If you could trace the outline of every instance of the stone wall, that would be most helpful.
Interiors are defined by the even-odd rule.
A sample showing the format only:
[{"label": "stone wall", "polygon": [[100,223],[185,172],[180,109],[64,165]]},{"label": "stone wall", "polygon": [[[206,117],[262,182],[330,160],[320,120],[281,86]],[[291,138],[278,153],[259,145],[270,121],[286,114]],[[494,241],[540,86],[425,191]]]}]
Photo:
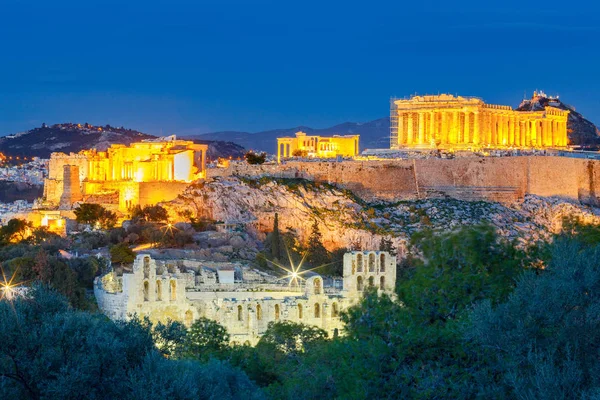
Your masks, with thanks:
[{"label": "stone wall", "polygon": [[405,160],[324,162],[304,162],[294,161],[279,165],[272,164],[257,166],[234,162],[226,169],[208,169],[208,178],[235,175],[254,177],[270,176],[292,178],[303,178],[330,183],[348,189],[367,201],[382,200],[393,201],[443,197],[449,197],[464,200],[486,200],[507,203],[521,199],[527,194],[558,197],[597,206],[600,202],[595,188],[600,186],[600,161],[556,156],[515,156],[511,157],[469,157],[450,159],[436,158]]}]

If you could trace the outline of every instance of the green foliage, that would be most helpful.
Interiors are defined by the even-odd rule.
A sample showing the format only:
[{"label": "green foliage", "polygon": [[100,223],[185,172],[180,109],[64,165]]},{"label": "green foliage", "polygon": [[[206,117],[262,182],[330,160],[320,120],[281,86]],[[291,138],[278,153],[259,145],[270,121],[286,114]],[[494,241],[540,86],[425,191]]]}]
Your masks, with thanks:
[{"label": "green foliage", "polygon": [[275,213],[273,226],[273,230],[270,237],[271,247],[271,255],[273,259],[278,260],[282,259],[281,246],[281,242],[280,244],[281,239],[279,230],[278,217],[278,213]]},{"label": "green foliage", "polygon": [[211,356],[214,357],[224,350],[229,343],[229,335],[226,329],[215,321],[203,317],[194,321],[187,334],[184,340],[182,354],[186,357],[201,360],[208,360]]},{"label": "green foliage", "polygon": [[470,317],[470,327],[467,337],[488,350],[485,355],[495,361],[494,368],[502,377],[494,386],[495,391],[507,397],[520,398],[592,398],[600,392],[600,363],[597,358],[600,351],[600,245],[590,247],[586,245],[590,238],[587,230],[578,238],[560,238],[552,245],[551,260],[542,272],[529,271],[520,278],[514,291],[506,302],[495,307],[489,300],[477,306]]},{"label": "green foliage", "polygon": [[221,361],[212,361],[206,364],[169,360],[162,357],[155,350],[149,323],[135,318],[128,322],[114,323],[103,316],[71,310],[63,297],[51,291],[37,287],[32,289],[27,298],[18,297],[12,302],[0,300],[0,398],[31,399],[160,399],[168,398],[189,399],[262,399],[262,394],[244,373]]},{"label": "green foliage", "polygon": [[124,264],[131,264],[135,259],[136,255],[134,251],[129,248],[126,244],[122,243],[115,245],[110,248],[111,262],[123,265]]},{"label": "green foliage", "polygon": [[250,164],[256,165],[257,164],[263,164],[266,160],[266,153],[263,152],[258,154],[252,151],[248,151],[250,152],[245,153],[244,157],[247,163]]},{"label": "green foliage", "polygon": [[104,229],[109,229],[113,228],[117,221],[117,217],[115,213],[106,209],[99,204],[91,203],[81,203],[74,211],[78,223],[88,224],[93,226],[97,224]]},{"label": "green foliage", "polygon": [[144,221],[149,222],[167,222],[169,218],[167,210],[163,207],[159,205],[147,205],[142,208],[137,204],[130,212],[130,216],[133,221],[136,222]]},{"label": "green foliage", "polygon": [[398,253],[397,252],[393,245],[393,242],[391,238],[383,237],[382,237],[380,242],[379,249],[380,251],[384,251],[394,256]]},{"label": "green foliage", "polygon": [[16,242],[20,242],[27,239],[28,235],[32,228],[32,224],[29,222],[22,219],[12,218],[14,219],[9,220],[6,225],[0,227],[0,244],[6,245],[7,244]]},{"label": "green foliage", "polygon": [[288,321],[270,322],[266,331],[260,339],[258,346],[268,348],[286,353],[293,352],[299,352],[304,351],[306,347],[313,345],[316,342],[326,339],[327,333],[323,330],[314,326]]},{"label": "green foliage", "polygon": [[306,259],[311,266],[317,267],[326,264],[328,264],[330,260],[328,251],[325,248],[322,243],[322,236],[319,229],[319,225],[316,219],[313,222],[308,240],[306,251],[307,251],[307,255]]},{"label": "green foliage", "polygon": [[413,310],[420,319],[429,323],[444,322],[450,319],[454,319],[469,306],[483,299],[490,299],[494,304],[504,299],[514,287],[515,280],[527,262],[527,254],[516,249],[512,244],[503,242],[491,226],[481,225],[473,227],[464,227],[452,232],[438,233],[427,231],[413,237],[414,242],[421,252],[425,262],[410,271],[410,279],[399,283],[398,290],[401,301],[408,307]]}]

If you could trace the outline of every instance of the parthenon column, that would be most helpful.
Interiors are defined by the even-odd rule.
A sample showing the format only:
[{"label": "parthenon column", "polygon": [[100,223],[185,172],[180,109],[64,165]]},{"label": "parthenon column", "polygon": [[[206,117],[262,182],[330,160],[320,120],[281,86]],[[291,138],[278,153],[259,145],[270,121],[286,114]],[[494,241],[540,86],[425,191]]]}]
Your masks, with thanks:
[{"label": "parthenon column", "polygon": [[491,115],[491,139],[490,144],[492,145],[496,145],[497,143],[497,115],[493,113]]},{"label": "parthenon column", "polygon": [[407,135],[407,139],[406,143],[410,146],[413,142],[413,138],[414,134],[413,129],[414,129],[413,120],[413,113],[408,113],[408,120]]},{"label": "parthenon column", "polygon": [[509,119],[509,139],[508,143],[510,146],[514,146],[515,144],[515,121],[514,116],[510,116]]},{"label": "parthenon column", "polygon": [[556,121],[554,120],[550,120],[551,134],[551,144],[552,146],[556,146],[556,136],[557,138],[556,131]]},{"label": "parthenon column", "polygon": [[452,126],[450,138],[450,143],[454,144],[458,143],[459,133],[459,123],[458,118],[459,120],[459,115],[458,111],[454,110],[452,114]]},{"label": "parthenon column", "polygon": [[441,111],[442,122],[441,143],[443,144],[447,144],[448,142],[448,119],[447,112],[443,111]]},{"label": "parthenon column", "polygon": [[481,135],[480,128],[480,119],[481,115],[477,110],[473,115],[473,143],[475,144],[479,144],[480,142]]},{"label": "parthenon column", "polygon": [[429,138],[429,141],[435,143],[437,139],[436,136],[436,112],[432,111],[430,113]]},{"label": "parthenon column", "polygon": [[531,142],[532,146],[536,146],[539,145],[538,140],[537,123],[537,119],[536,121],[535,119],[531,121]]},{"label": "parthenon column", "polygon": [[543,142],[543,146],[547,146],[551,145],[551,138],[551,134],[549,131],[549,126],[548,122],[550,122],[546,119],[543,119],[542,122]]},{"label": "parthenon column", "polygon": [[404,120],[404,115],[405,114],[401,113],[398,116],[398,145],[402,146],[405,142]]},{"label": "parthenon column", "polygon": [[420,112],[418,113],[419,117],[419,126],[418,130],[419,134],[418,140],[418,144],[423,144],[425,143],[425,139],[424,135],[425,131],[425,114],[424,112]]},{"label": "parthenon column", "polygon": [[464,134],[463,136],[464,138],[463,143],[472,143],[470,128],[470,113],[471,112],[468,111],[464,112],[464,126],[463,130]]}]

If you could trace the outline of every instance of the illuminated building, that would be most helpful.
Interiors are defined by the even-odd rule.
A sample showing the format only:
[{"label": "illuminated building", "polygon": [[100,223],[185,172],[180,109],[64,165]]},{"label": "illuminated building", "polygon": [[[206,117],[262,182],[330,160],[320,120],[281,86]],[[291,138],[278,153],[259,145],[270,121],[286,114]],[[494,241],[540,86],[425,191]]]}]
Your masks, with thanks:
[{"label": "illuminated building", "polygon": [[[316,326],[327,331],[330,337],[342,332],[341,312],[359,301],[367,288],[393,296],[396,279],[396,257],[382,251],[354,251],[345,254],[343,261],[343,283],[341,287],[334,285],[325,288],[323,278],[315,273],[303,276],[307,271],[291,268],[295,272],[285,269],[290,274],[278,283],[255,283],[247,281],[245,277],[248,271],[238,268],[242,279],[222,278],[225,273],[231,270],[229,263],[216,263],[188,260],[156,260],[145,254],[139,254],[134,262],[132,272],[118,275],[114,272],[95,278],[94,293],[100,310],[113,320],[125,320],[135,315],[141,318],[147,317],[154,322],[179,321],[189,326],[197,319],[202,317],[215,320],[227,329],[232,342],[256,344],[271,322],[290,321]],[[185,267],[185,272],[180,271],[179,266]]]},{"label": "illuminated building", "polygon": [[298,156],[314,158],[334,158],[338,156],[349,157],[355,157],[359,152],[359,135],[335,135],[331,137],[316,136],[308,135],[303,132],[297,132],[295,137],[289,137],[277,138],[278,162],[283,158]]},{"label": "illuminated building", "polygon": [[49,173],[44,185],[44,199],[46,205],[69,209],[75,201],[86,201],[104,204],[116,203],[119,210],[124,212],[136,205],[143,205],[172,200],[191,182],[205,177],[205,170],[207,145],[195,144],[191,141],[177,140],[174,135],[169,137],[133,143],[128,146],[114,143],[107,151],[85,150],[75,154],[52,153],[49,164]]},{"label": "illuminated building", "polygon": [[444,149],[493,148],[534,148],[563,147],[567,146],[567,120],[569,112],[552,106],[552,97],[549,105],[538,111],[522,111],[514,110],[509,106],[486,104],[480,98],[455,96],[447,94],[438,95],[414,96],[408,99],[391,100],[391,149],[410,148],[440,148]]}]

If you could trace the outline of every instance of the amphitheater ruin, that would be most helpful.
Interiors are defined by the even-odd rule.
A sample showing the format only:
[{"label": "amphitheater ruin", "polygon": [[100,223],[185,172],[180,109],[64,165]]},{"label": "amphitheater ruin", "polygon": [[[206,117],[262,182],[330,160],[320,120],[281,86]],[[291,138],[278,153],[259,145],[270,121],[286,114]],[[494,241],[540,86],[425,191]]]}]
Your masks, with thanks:
[{"label": "amphitheater ruin", "polygon": [[381,251],[355,251],[344,254],[342,282],[330,281],[329,285],[324,284],[325,280],[317,274],[311,273],[302,278],[291,276],[279,278],[255,271],[237,264],[181,260],[156,260],[145,254],[138,254],[133,265],[133,272],[119,275],[114,271],[95,279],[94,292],[100,309],[113,320],[124,320],[136,315],[140,317],[148,316],[153,322],[171,320],[180,321],[189,327],[197,318],[204,317],[215,320],[228,330],[232,342],[256,344],[271,322],[282,321],[291,321],[313,325],[325,330],[331,337],[342,332],[343,325],[340,319],[340,312],[358,301],[367,287],[371,287],[382,293],[393,295],[396,281],[396,257]]}]

